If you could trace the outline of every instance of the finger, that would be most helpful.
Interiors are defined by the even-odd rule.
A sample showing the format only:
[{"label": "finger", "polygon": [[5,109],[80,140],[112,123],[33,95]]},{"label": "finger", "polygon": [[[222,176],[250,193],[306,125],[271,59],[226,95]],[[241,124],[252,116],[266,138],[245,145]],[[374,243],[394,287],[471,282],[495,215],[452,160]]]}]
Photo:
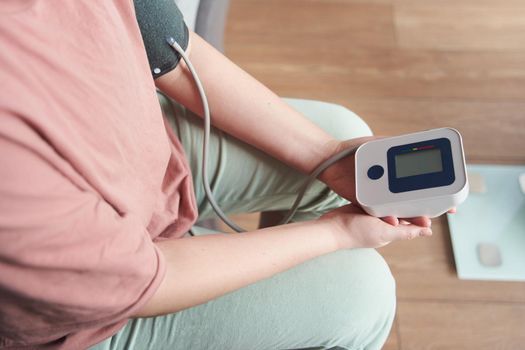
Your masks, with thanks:
[{"label": "finger", "polygon": [[411,224],[409,225],[401,225],[395,226],[387,225],[383,225],[383,234],[382,239],[388,242],[396,241],[413,239],[417,237],[427,237],[432,235],[432,230],[428,227],[421,227]]},{"label": "finger", "polygon": [[432,230],[429,228],[422,228],[418,226],[414,225],[400,225],[395,227],[391,227],[387,235],[391,237],[391,241],[400,240],[409,240],[413,239],[417,237],[428,237],[432,235]]},{"label": "finger", "polygon": [[427,227],[431,227],[431,222],[430,218],[426,217],[416,217],[412,218],[408,218],[404,219],[414,225],[425,228]]},{"label": "finger", "polygon": [[397,217],[391,216],[386,216],[388,217],[383,217],[380,219],[387,223],[393,226],[395,226],[399,225],[399,221]]},{"label": "finger", "polygon": [[455,207],[451,209],[447,212],[449,213],[452,214],[455,214],[457,211]]}]

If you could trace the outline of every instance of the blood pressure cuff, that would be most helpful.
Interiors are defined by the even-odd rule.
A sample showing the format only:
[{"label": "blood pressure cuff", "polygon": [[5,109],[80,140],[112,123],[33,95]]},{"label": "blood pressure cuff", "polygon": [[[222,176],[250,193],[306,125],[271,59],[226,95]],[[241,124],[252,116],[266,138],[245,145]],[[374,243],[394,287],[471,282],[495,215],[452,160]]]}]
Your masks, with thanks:
[{"label": "blood pressure cuff", "polygon": [[167,73],[175,68],[180,60],[179,54],[168,45],[167,38],[171,37],[185,50],[187,49],[189,40],[189,33],[182,14],[173,0],[134,0],[136,16],[147,53],[148,60],[153,77],[157,78]]}]

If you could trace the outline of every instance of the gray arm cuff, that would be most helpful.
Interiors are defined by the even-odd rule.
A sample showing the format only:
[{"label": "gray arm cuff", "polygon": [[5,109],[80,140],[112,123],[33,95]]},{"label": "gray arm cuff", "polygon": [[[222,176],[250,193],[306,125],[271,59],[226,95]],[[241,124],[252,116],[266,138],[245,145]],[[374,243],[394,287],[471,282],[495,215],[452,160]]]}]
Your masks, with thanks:
[{"label": "gray arm cuff", "polygon": [[166,40],[169,37],[173,37],[178,44],[185,50],[187,49],[189,40],[189,33],[182,14],[173,0],[134,0],[136,15],[147,54],[150,67],[153,77],[157,78],[174,69],[180,61],[179,55],[172,50]]}]

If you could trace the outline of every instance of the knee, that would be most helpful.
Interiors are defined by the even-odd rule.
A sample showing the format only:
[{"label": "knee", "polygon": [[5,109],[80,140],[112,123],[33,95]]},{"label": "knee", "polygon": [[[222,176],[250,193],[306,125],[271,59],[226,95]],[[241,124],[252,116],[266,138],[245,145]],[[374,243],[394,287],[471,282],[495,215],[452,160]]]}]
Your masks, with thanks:
[{"label": "knee", "polygon": [[286,102],[322,128],[336,139],[343,140],[372,135],[372,131],[365,121],[355,113],[343,106],[337,104],[313,100],[299,99],[293,99],[285,98]]},{"label": "knee", "polygon": [[344,140],[361,137],[370,136],[373,134],[368,124],[358,115],[344,106],[336,104],[329,104],[329,108],[331,121],[331,128],[329,132],[333,137],[339,140]]},{"label": "knee", "polygon": [[332,346],[341,346],[346,348],[373,349],[380,349],[388,336],[394,318],[396,305],[395,282],[388,266],[382,257],[374,249],[359,249],[348,251],[342,251],[333,255],[333,262],[338,272],[338,283],[332,299],[334,304],[330,313],[330,322],[335,332]]}]

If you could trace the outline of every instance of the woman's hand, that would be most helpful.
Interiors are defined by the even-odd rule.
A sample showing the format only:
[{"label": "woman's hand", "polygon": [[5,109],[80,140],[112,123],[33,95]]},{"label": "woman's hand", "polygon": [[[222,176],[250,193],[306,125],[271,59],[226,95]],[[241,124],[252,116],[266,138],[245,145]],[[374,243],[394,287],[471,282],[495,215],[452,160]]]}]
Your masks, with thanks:
[{"label": "woman's hand", "polygon": [[[319,175],[319,179],[329,186],[334,192],[347,199],[353,203],[357,203],[355,189],[355,155],[351,155],[340,160],[336,163],[332,165]],[[334,140],[333,141],[331,146],[326,148],[333,150],[331,156],[336,154],[346,149],[359,147],[361,145],[369,141],[379,138],[380,137],[369,136],[371,137],[366,137],[356,138],[344,141]]]},{"label": "woman's hand", "polygon": [[378,218],[366,214],[362,209],[357,206],[351,204],[346,206],[336,209],[322,216],[319,220],[325,220],[330,221],[334,228],[334,232],[339,239],[339,244],[342,249],[359,248],[378,248],[386,245],[393,241],[402,240],[406,240],[421,236],[427,237],[432,235],[431,227],[424,227],[408,222],[402,222],[398,225],[394,226]]},{"label": "woman's hand", "polygon": [[[334,192],[358,206],[355,190],[355,156],[353,155],[344,158],[331,166],[319,175],[319,179],[329,186]],[[371,136],[358,138],[342,141],[334,140],[333,145],[330,149],[334,150],[332,154],[335,154],[345,149],[358,147],[364,143],[381,137]],[[400,218],[389,216],[381,219],[393,226],[401,224],[411,223],[423,227],[431,227],[431,222],[428,217]],[[455,208],[452,208],[448,213],[455,213]]]}]

